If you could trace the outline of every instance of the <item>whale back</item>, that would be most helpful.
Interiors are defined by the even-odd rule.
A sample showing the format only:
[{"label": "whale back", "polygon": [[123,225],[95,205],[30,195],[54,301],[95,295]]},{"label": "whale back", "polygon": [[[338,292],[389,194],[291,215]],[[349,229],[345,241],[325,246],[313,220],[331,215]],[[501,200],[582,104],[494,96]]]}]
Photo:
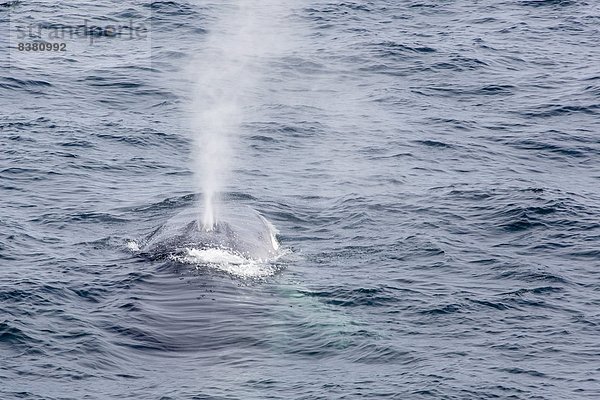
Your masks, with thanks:
[{"label": "whale back", "polygon": [[234,210],[230,210],[220,218],[211,231],[204,230],[199,222],[199,211],[190,209],[181,212],[170,219],[146,237],[143,243],[142,253],[153,259],[158,259],[177,256],[187,252],[191,249],[202,250],[216,248],[226,250],[249,259],[266,260],[275,256],[279,247],[275,237],[276,232],[272,225],[259,213],[248,207],[242,207]]}]

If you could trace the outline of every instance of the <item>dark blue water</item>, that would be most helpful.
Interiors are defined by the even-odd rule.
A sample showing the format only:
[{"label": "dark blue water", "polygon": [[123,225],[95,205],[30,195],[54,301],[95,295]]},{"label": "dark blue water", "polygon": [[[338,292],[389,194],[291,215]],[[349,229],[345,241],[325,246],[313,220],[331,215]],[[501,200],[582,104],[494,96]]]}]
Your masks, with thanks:
[{"label": "dark blue water", "polygon": [[[284,22],[277,51],[260,62],[262,77],[254,87],[235,146],[233,167],[224,197],[231,208],[248,205],[264,214],[280,230],[280,243],[288,251],[273,275],[244,278],[213,268],[145,258],[128,249],[178,212],[192,207],[200,195],[194,183],[187,66],[213,32],[236,29],[227,23],[228,2],[118,2],[103,0],[94,3],[15,1],[0,4],[0,268],[0,399],[343,399],[360,398],[433,399],[600,399],[600,6],[594,1],[520,0],[494,1],[289,1],[285,12],[272,17]],[[103,32],[66,39],[67,53],[17,51],[16,26],[23,23],[44,27],[42,35],[54,27],[127,26],[132,22],[152,35],[138,40]],[[35,31],[21,41],[39,40]]]}]

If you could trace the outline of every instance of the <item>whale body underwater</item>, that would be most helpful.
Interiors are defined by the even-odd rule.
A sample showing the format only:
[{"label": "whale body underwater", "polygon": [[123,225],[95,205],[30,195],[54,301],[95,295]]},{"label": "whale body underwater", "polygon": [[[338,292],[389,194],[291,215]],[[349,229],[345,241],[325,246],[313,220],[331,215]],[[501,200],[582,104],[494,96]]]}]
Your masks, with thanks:
[{"label": "whale body underwater", "polygon": [[279,244],[276,237],[277,232],[273,225],[260,214],[249,207],[241,207],[233,210],[229,210],[221,216],[211,230],[205,230],[198,218],[200,214],[197,209],[189,209],[177,214],[155,230],[144,239],[141,244],[140,253],[153,260],[169,258],[175,260],[192,252],[205,251],[213,249],[228,252],[237,257],[242,257],[247,260],[266,261],[276,258],[278,254]]}]

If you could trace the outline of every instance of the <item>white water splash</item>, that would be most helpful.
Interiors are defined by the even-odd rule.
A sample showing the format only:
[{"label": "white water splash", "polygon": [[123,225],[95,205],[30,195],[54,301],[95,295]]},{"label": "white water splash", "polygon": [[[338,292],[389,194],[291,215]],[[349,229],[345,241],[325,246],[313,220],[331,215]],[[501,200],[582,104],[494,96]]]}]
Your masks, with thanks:
[{"label": "white water splash", "polygon": [[276,265],[272,263],[275,260],[255,260],[236,253],[228,249],[218,248],[207,248],[203,249],[187,248],[185,254],[171,257],[173,260],[182,263],[194,265],[198,268],[201,266],[212,268],[240,278],[263,278],[273,276],[279,269]]},{"label": "white water splash", "polygon": [[134,252],[139,252],[140,250],[140,248],[139,243],[133,240],[129,240],[126,242],[126,246],[128,250]]}]

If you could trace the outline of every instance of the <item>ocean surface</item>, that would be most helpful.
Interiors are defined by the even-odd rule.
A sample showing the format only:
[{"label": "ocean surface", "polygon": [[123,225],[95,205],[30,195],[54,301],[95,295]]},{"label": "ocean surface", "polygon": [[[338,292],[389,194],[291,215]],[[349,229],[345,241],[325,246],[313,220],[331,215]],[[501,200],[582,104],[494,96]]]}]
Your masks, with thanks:
[{"label": "ocean surface", "polygon": [[[244,94],[244,116],[231,143],[232,162],[222,197],[227,208],[252,207],[276,227],[283,255],[265,265],[190,263],[177,258],[151,258],[136,250],[148,236],[177,213],[194,208],[203,196],[198,189],[190,88],[189,65],[214,65],[204,46],[217,33],[233,32],[240,27],[229,18],[236,1],[20,1],[0,3],[0,399],[522,399],[600,399],[600,8],[596,0],[465,0],[283,1],[276,9],[253,2],[250,10],[273,22],[271,49],[251,61],[257,78]],[[65,42],[66,51],[20,51],[18,43]],[[70,36],[48,39],[49,34],[67,30]]]}]

